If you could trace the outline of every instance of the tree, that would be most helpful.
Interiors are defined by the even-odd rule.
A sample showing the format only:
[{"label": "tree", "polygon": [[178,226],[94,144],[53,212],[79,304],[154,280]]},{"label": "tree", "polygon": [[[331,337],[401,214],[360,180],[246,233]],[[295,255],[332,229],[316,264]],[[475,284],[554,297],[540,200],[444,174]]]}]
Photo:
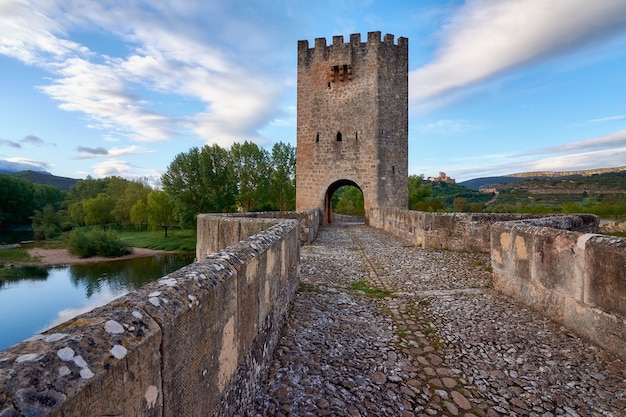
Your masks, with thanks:
[{"label": "tree", "polygon": [[83,210],[85,215],[84,219],[86,225],[101,225],[103,229],[106,229],[106,225],[112,222],[114,219],[112,212],[114,205],[113,199],[106,194],[100,193],[97,197],[86,200],[82,202]]},{"label": "tree", "polygon": [[115,206],[113,210],[113,214],[118,225],[119,226],[133,222],[131,210],[140,201],[144,203],[144,207],[147,203],[147,197],[151,190],[150,188],[141,183],[134,181],[127,181],[123,189],[115,200]]},{"label": "tree", "polygon": [[424,181],[424,174],[418,176],[416,175],[410,175],[408,178],[408,186],[409,208],[412,210],[416,210],[416,206],[418,202],[422,202],[432,196],[433,192],[431,184]]},{"label": "tree", "polygon": [[205,212],[229,212],[234,210],[236,199],[236,181],[233,171],[232,161],[227,151],[217,145],[206,146],[200,150],[194,147],[187,152],[178,154],[169,166],[161,178],[164,191],[168,193],[175,202],[180,219],[185,222],[194,221],[197,214]]},{"label": "tree", "polygon": [[36,239],[51,239],[58,236],[62,232],[63,228],[64,219],[60,211],[55,210],[52,204],[48,204],[41,210],[35,210],[34,214],[31,218],[33,231]]},{"label": "tree", "polygon": [[271,157],[272,173],[270,187],[270,201],[279,211],[295,210],[295,166],[296,162],[295,151],[295,147],[279,142],[272,147]]},{"label": "tree", "polygon": [[271,208],[271,203],[269,189],[271,177],[270,170],[270,160],[268,152],[252,142],[247,141],[242,144],[235,143],[231,148],[234,171],[236,175],[238,188],[238,202],[241,210],[245,212]]},{"label": "tree", "polygon": [[144,200],[139,200],[131,209],[130,215],[131,221],[135,226],[142,230],[144,224],[148,224],[148,211],[147,204],[142,201]]},{"label": "tree", "polygon": [[172,227],[175,223],[176,218],[175,213],[176,207],[175,203],[166,192],[155,190],[149,193],[147,206],[148,216],[148,221],[151,229],[155,230],[159,228],[164,228],[166,238],[168,235],[168,229]]},{"label": "tree", "polygon": [[0,203],[0,223],[28,223],[29,217],[33,212],[34,196],[35,188],[34,184],[27,180],[6,175],[0,175]]},{"label": "tree", "polygon": [[355,216],[364,216],[364,200],[362,192],[358,187],[347,185],[339,188],[333,195],[331,200],[334,213]]},{"label": "tree", "polygon": [[467,198],[459,197],[458,197],[453,200],[453,205],[455,213],[456,212],[464,212],[468,211],[468,202]]}]

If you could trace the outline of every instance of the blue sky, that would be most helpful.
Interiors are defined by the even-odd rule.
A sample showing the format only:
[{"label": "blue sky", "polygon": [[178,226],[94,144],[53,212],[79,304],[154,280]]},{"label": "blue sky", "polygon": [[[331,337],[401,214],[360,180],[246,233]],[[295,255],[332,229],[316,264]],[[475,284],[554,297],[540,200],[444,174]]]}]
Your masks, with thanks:
[{"label": "blue sky", "polygon": [[0,0],[0,164],[16,163],[72,178],[117,176],[157,180],[177,154],[214,142],[225,147],[237,141],[250,140],[267,147],[278,141],[296,144],[296,81],[297,41],[331,37],[361,32],[362,41],[371,30],[409,38],[409,173],[436,177],[441,170],[459,181],[480,177],[539,170],[557,171],[626,166],[626,0],[415,0],[411,1],[343,0],[188,1],[102,0]]}]

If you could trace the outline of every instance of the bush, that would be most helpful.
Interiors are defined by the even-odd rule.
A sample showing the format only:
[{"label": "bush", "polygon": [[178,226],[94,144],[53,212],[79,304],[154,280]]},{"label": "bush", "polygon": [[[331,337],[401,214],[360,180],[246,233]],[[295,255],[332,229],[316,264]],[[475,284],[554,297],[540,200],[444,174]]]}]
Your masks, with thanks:
[{"label": "bush", "polygon": [[127,247],[115,232],[96,229],[91,230],[75,229],[68,235],[67,246],[69,251],[73,254],[82,258],[85,258],[97,255],[107,257],[116,257],[125,255],[131,253],[131,249]]}]

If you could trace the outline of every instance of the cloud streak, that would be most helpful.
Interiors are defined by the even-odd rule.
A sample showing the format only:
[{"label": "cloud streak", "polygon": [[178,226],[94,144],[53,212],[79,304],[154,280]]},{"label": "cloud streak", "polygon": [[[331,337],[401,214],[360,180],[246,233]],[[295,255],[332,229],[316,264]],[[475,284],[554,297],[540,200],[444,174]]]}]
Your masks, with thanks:
[{"label": "cloud streak", "polygon": [[[169,140],[193,134],[208,142],[226,145],[245,139],[263,142],[259,130],[278,114],[278,101],[281,90],[267,72],[265,57],[255,61],[240,61],[246,54],[238,53],[256,47],[262,48],[269,35],[262,32],[261,27],[239,10],[229,10],[238,6],[214,3],[177,2],[173,4],[155,4],[156,13],[148,9],[142,2],[130,1],[123,4],[104,1],[76,4],[69,0],[51,2],[42,0],[25,3],[10,0],[0,5],[0,53],[16,58],[25,63],[43,68],[51,74],[50,84],[40,86],[40,90],[58,102],[61,109],[86,114],[92,128],[112,131],[115,135],[142,142]],[[93,30],[94,27],[114,36],[130,50],[126,55],[109,56],[67,39],[67,33]],[[152,98],[155,93],[194,102],[203,109],[184,117],[157,111]],[[210,43],[224,41],[219,28],[249,40],[243,43],[235,36],[226,40],[233,47],[231,52],[221,44],[214,46]],[[260,57],[272,54],[256,54]],[[69,8],[73,13],[64,13]]]},{"label": "cloud streak", "polygon": [[102,147],[91,148],[91,147],[80,146],[76,148],[80,155],[76,159],[104,158],[113,157],[117,157],[142,154],[152,152],[146,148],[138,146],[131,146],[124,148],[117,148],[115,147],[108,150],[106,148]]},{"label": "cloud streak", "polygon": [[595,138],[574,142],[561,145],[537,149],[513,155],[512,157],[522,157],[534,155],[559,154],[564,154],[579,151],[592,151],[606,149],[619,149],[626,146],[626,130],[622,130]]},{"label": "cloud streak", "polygon": [[512,69],[587,46],[593,42],[607,39],[619,33],[624,33],[626,25],[626,3],[622,0],[606,0],[595,2],[591,8],[587,0],[470,0],[456,11],[440,35],[441,41],[434,60],[428,64],[410,73],[410,99],[413,103],[432,99],[492,78]]}]

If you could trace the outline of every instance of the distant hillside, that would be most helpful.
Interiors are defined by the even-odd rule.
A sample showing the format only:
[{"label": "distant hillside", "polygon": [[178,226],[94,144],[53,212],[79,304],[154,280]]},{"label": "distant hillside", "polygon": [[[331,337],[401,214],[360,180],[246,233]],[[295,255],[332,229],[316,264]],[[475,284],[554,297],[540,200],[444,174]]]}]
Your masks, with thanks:
[{"label": "distant hillside", "polygon": [[599,174],[615,173],[619,172],[626,171],[626,165],[621,167],[607,168],[602,168],[586,170],[572,171],[545,171],[533,172],[510,174],[509,177],[533,178],[542,177],[559,177],[582,176],[589,176]]},{"label": "distant hillside", "polygon": [[473,190],[478,190],[484,188],[494,187],[500,184],[505,184],[522,181],[526,180],[528,178],[519,178],[508,176],[499,176],[497,177],[488,177],[478,178],[460,182],[458,184],[466,187]]},{"label": "distant hillside", "polygon": [[540,180],[573,179],[583,177],[589,177],[595,175],[621,173],[626,171],[626,166],[621,167],[592,169],[588,170],[570,171],[544,171],[530,172],[510,174],[505,176],[485,177],[468,180],[460,183],[459,184],[471,189],[476,190],[483,188],[497,188],[498,185],[510,184],[533,179]]},{"label": "distant hillside", "polygon": [[48,173],[38,172],[29,170],[25,171],[21,171],[8,174],[19,178],[25,179],[33,183],[53,186],[60,189],[64,191],[69,191],[72,186],[76,184],[80,180],[64,177],[60,177],[52,175]]},{"label": "distant hillside", "polygon": [[[22,163],[18,162],[13,162],[5,160],[0,160],[0,174],[5,174],[10,175],[16,172],[29,170],[33,170],[35,167],[31,164]],[[47,172],[42,170],[37,170],[42,173],[49,174]]]}]

